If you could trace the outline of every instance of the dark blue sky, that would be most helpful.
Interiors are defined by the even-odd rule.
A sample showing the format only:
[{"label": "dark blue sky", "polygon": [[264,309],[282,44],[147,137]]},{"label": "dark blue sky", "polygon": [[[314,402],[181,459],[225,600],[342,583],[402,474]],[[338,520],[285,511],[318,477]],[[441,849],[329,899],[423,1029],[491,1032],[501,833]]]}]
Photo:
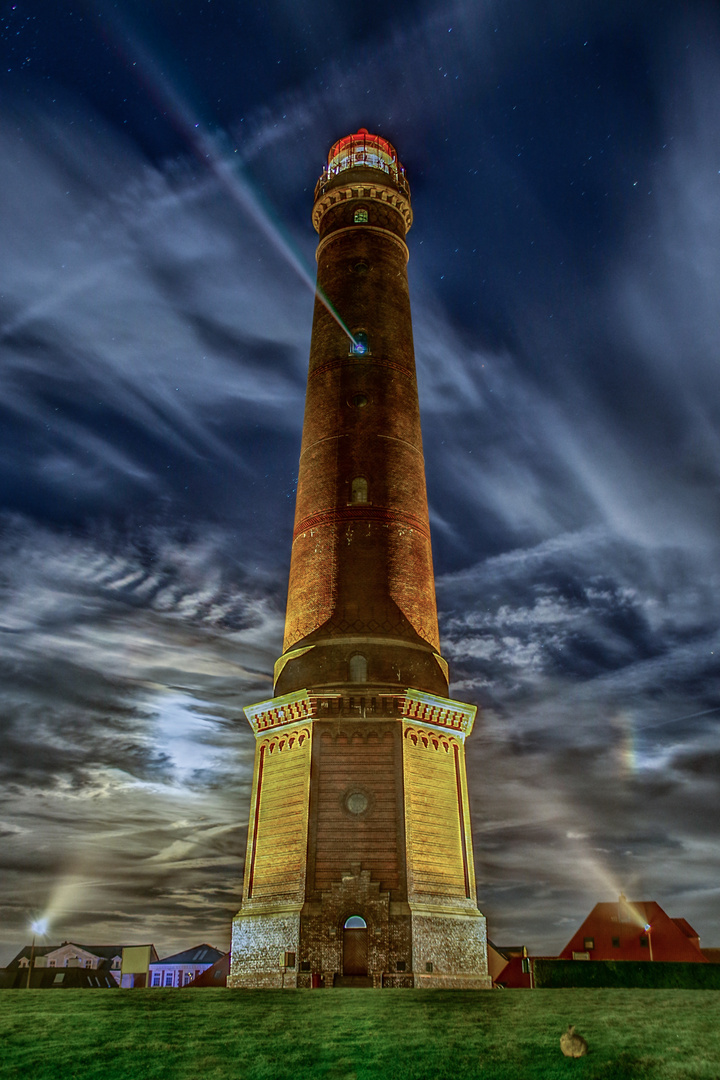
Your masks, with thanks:
[{"label": "dark blue sky", "polygon": [[48,914],[51,940],[154,940],[162,955],[205,939],[225,948],[239,901],[253,741],[240,707],[270,695],[272,664],[280,649],[312,306],[312,191],[331,142],[362,125],[391,139],[407,169],[413,197],[410,274],[442,640],[455,696],[484,707],[468,753],[480,902],[494,940],[559,951],[593,904],[623,891],[690,920],[706,945],[720,944],[717,831],[720,695],[718,287],[720,283],[720,23],[714,6],[698,3],[415,3],[350,6],[334,2],[18,3],[0,7],[0,194],[3,228],[0,291],[3,393],[0,399],[0,777],[6,794],[0,828],[0,960],[24,942],[30,917]]}]

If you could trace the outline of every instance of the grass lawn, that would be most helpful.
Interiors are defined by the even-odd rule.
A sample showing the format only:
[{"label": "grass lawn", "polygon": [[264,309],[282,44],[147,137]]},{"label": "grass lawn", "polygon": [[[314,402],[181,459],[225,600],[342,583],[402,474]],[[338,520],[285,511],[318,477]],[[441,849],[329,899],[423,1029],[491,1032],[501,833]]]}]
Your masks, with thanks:
[{"label": "grass lawn", "polygon": [[[116,1080],[197,1080],[383,1080],[530,1080],[571,1076],[580,1080],[720,1080],[720,995],[717,991],[585,989],[474,992],[413,990],[251,991],[158,989],[125,991],[81,990],[10,990],[0,992],[0,1077],[44,1080],[51,1077]],[[590,1051],[585,1059],[564,1059],[558,1041],[569,1022],[588,1040]]]}]

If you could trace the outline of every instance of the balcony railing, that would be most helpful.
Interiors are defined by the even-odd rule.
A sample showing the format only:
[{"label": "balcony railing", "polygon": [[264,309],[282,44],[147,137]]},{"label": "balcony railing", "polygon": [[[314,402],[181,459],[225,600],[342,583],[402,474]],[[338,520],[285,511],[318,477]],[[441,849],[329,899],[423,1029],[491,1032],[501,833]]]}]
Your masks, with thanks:
[{"label": "balcony railing", "polygon": [[356,168],[368,168],[380,170],[391,178],[397,189],[409,198],[410,192],[404,169],[397,161],[386,161],[379,155],[366,148],[359,147],[346,153],[340,160],[336,160],[324,168],[315,188],[315,200],[320,197],[334,178],[344,171]]}]

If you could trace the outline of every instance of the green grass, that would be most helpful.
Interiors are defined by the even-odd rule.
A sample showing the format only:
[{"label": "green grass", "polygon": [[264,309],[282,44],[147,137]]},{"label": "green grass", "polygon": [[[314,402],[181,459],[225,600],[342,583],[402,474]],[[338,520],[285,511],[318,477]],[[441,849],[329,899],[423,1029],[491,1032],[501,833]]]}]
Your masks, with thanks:
[{"label": "green grass", "polygon": [[[0,1077],[106,1080],[321,1080],[529,1080],[572,1077],[576,1080],[718,1080],[720,1076],[720,994],[714,991],[599,989],[473,992],[409,990],[249,991],[159,989],[126,991],[78,990],[0,991]],[[571,1022],[590,1044],[589,1056],[576,1060],[563,1058],[558,1038]]]}]

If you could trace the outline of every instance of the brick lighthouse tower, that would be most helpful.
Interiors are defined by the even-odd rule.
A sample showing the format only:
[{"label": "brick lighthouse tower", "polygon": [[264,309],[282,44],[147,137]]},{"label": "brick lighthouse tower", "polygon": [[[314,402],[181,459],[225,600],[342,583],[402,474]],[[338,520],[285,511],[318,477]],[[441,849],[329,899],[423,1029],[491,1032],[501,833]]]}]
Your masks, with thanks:
[{"label": "brick lighthouse tower", "polygon": [[318,233],[318,288],[340,319],[318,298],[315,303],[283,653],[275,667],[275,697],[244,709],[257,739],[242,905],[234,921],[229,986],[366,985],[482,988],[488,986],[485,919],[477,909],[463,742],[472,729],[476,707],[448,699],[448,668],[440,653],[407,274],[406,234],[412,222],[409,187],[393,146],[363,129],[335,143],[315,192],[313,222]]}]

